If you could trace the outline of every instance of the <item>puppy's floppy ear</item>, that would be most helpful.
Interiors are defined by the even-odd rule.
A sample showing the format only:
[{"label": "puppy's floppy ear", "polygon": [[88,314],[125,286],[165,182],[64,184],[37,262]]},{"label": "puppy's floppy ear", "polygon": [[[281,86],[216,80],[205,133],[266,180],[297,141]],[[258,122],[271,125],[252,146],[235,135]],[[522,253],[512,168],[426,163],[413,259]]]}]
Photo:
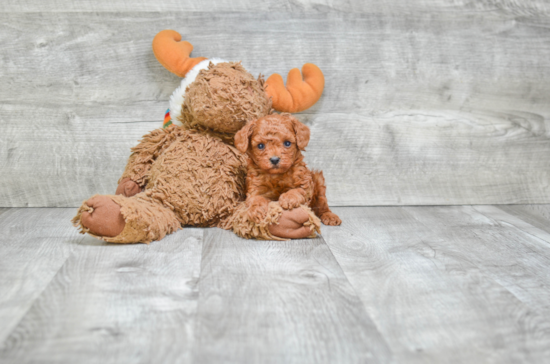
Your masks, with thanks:
[{"label": "puppy's floppy ear", "polygon": [[254,127],[255,121],[252,121],[247,124],[241,129],[237,132],[234,138],[234,144],[237,149],[241,152],[244,153],[248,150],[249,140],[252,134]]},{"label": "puppy's floppy ear", "polygon": [[310,138],[310,129],[305,125],[292,116],[288,115],[292,123],[296,136],[298,148],[303,151],[305,149],[309,142]]}]

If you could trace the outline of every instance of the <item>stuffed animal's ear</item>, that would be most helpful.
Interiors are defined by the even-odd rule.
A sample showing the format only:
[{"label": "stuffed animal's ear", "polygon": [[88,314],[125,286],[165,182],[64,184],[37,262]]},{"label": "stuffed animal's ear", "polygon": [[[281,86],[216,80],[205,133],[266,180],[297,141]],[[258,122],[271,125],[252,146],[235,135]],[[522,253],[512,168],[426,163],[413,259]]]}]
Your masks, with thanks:
[{"label": "stuffed animal's ear", "polygon": [[310,129],[305,125],[292,116],[288,115],[293,125],[293,126],[296,136],[298,148],[303,151],[305,149],[309,142],[310,138]]},{"label": "stuffed animal's ear", "polygon": [[252,134],[255,122],[253,121],[251,122],[250,122],[237,132],[234,139],[234,144],[237,149],[241,152],[244,153],[248,150],[249,140]]}]

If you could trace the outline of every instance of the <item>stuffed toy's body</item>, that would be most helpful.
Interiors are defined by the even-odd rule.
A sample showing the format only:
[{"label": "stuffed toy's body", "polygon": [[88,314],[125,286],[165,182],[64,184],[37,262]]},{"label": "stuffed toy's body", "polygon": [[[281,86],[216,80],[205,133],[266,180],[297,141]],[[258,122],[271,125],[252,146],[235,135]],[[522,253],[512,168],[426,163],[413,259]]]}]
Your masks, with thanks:
[{"label": "stuffed toy's body", "polygon": [[169,30],[160,32],[153,42],[153,50],[160,63],[175,74],[186,77],[170,99],[169,117],[165,118],[164,128],[155,130],[144,136],[141,142],[133,149],[115,195],[96,195],[84,202],[72,222],[83,232],[112,243],[147,243],[158,240],[184,226],[219,227],[232,230],[242,237],[264,239],[283,239],[313,237],[319,230],[320,221],[307,206],[300,206],[291,210],[285,210],[276,202],[271,202],[263,221],[251,221],[245,201],[245,183],[247,163],[244,155],[234,147],[234,136],[246,123],[271,113],[272,107],[280,111],[294,112],[307,109],[319,99],[324,86],[323,74],[315,65],[307,64],[303,66],[304,81],[299,70],[293,69],[289,74],[286,88],[280,75],[272,75],[265,83],[260,76],[257,80],[239,63],[217,59],[189,58],[192,47],[188,42],[182,42],[178,33]]}]

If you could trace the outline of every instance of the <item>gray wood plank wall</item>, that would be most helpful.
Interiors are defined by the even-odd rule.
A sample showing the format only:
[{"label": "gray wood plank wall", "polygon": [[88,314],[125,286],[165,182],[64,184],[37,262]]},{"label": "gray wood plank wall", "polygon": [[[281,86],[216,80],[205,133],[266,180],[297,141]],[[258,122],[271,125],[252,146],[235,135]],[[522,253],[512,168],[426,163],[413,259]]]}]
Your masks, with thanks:
[{"label": "gray wood plank wall", "polygon": [[181,81],[158,65],[150,49],[152,37],[163,28],[174,28],[195,45],[194,54],[241,61],[253,74],[283,73],[306,62],[316,62],[326,74],[326,88],[320,103],[298,117],[312,128],[312,139],[306,158],[310,166],[325,170],[331,205],[499,204],[550,203],[550,101],[550,4],[545,1],[446,1],[442,0],[392,1],[294,1],[290,2],[220,1],[194,2],[188,1],[128,2],[59,0],[55,1],[7,1],[0,10],[0,126],[0,206],[75,206],[94,193],[113,193],[130,150],[142,134],[160,126],[169,96]]}]

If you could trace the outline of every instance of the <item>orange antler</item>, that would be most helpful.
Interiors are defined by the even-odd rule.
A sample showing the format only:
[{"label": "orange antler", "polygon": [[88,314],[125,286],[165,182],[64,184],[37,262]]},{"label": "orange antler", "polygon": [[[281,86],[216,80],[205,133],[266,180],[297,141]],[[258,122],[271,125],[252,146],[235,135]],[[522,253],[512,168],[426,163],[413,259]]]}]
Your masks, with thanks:
[{"label": "orange antler", "polygon": [[152,47],[156,58],[167,70],[181,77],[185,76],[187,72],[200,62],[206,59],[205,57],[191,58],[189,56],[193,49],[193,46],[188,41],[181,41],[181,35],[177,32],[173,30],[163,30],[154,37]]},{"label": "orange antler", "polygon": [[269,77],[266,82],[266,92],[272,99],[274,109],[283,112],[289,112],[293,113],[303,111],[314,105],[319,100],[324,88],[324,77],[322,71],[315,65],[307,62],[302,68],[302,75],[297,67],[290,70],[287,77],[287,86],[285,87],[282,77],[278,74],[274,74]]}]

